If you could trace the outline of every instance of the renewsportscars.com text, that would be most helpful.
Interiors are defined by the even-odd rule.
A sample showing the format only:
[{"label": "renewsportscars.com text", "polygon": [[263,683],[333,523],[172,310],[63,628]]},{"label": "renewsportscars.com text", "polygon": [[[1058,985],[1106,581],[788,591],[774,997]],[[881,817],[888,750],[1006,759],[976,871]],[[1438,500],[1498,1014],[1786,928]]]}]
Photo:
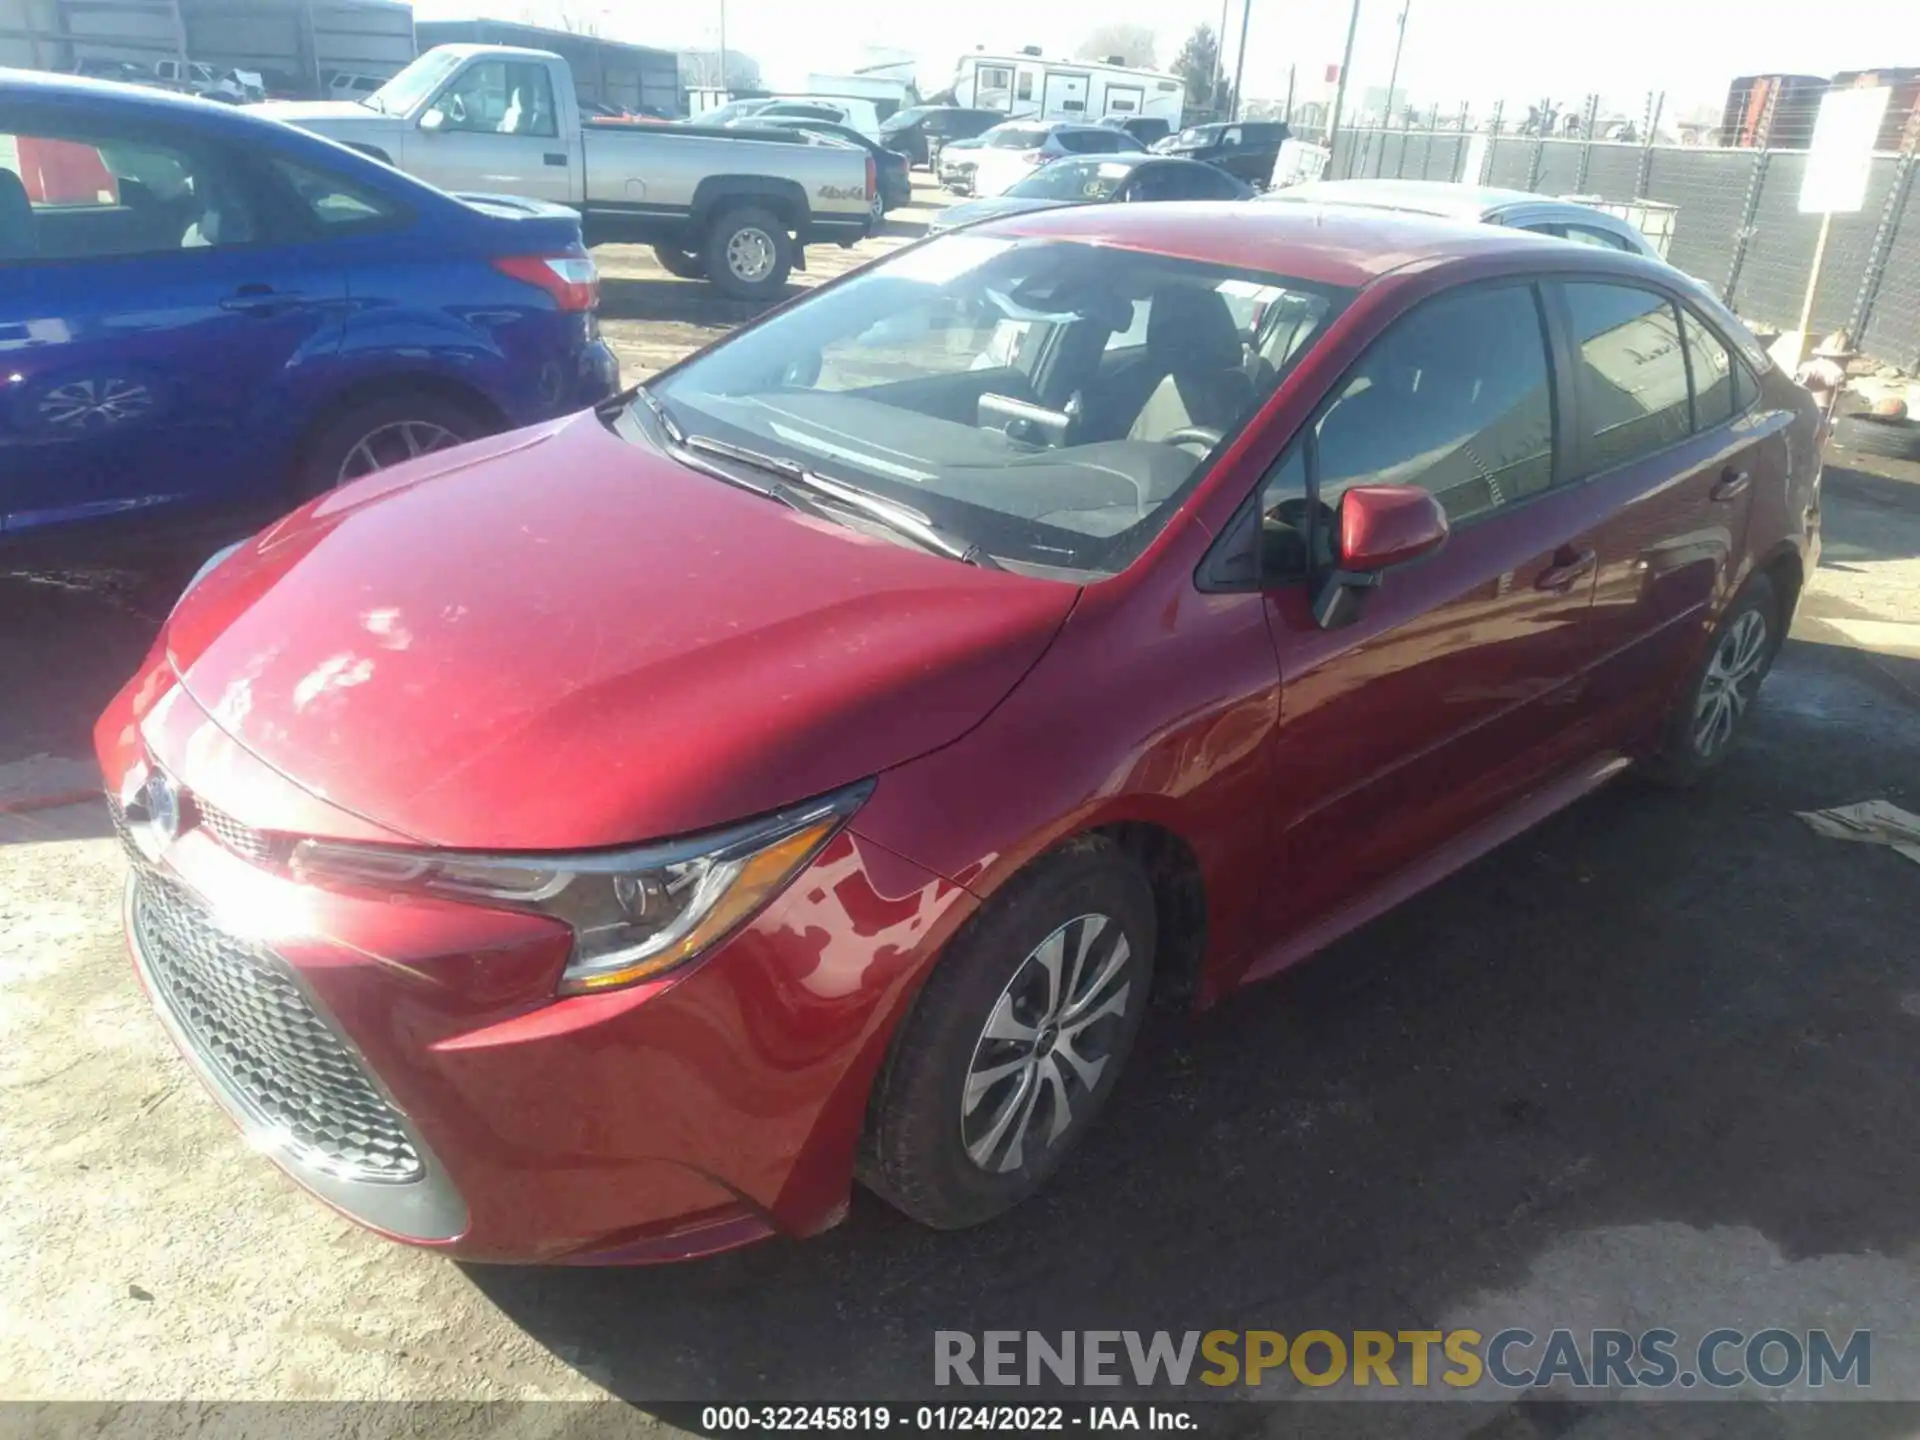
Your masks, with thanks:
[{"label": "renewsportscars.com text", "polygon": [[1284,1333],[1264,1330],[1160,1331],[935,1331],[934,1378],[938,1386],[1255,1386],[1288,1378],[1307,1387],[1469,1388],[1487,1381],[1505,1389],[1728,1389],[1745,1385],[1870,1388],[1872,1332],[1715,1329],[1688,1341],[1671,1329],[1534,1332],[1513,1327],[1486,1335],[1471,1329]]}]

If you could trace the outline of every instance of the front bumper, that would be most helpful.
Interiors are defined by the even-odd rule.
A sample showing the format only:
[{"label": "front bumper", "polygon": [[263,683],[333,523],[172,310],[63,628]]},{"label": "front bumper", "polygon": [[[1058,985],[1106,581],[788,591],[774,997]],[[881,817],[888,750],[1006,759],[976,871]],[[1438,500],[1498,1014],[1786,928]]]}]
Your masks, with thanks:
[{"label": "front bumper", "polygon": [[247,853],[246,834],[274,830],[282,814],[311,829],[321,803],[238,750],[177,687],[165,690],[164,661],[128,686],[96,731],[111,794],[155,764],[196,795],[200,816],[163,847],[149,839],[128,886],[128,935],[140,976],[175,1041],[254,1146],[326,1203],[383,1234],[471,1260],[576,1263],[638,1262],[710,1253],[774,1233],[810,1235],[843,1215],[869,1086],[891,1032],[931,959],[973,906],[970,895],[844,830],[770,907],[698,962],[658,981],[604,994],[557,998],[553,990],[571,938],[548,918],[426,899],[350,895],[299,885]]}]

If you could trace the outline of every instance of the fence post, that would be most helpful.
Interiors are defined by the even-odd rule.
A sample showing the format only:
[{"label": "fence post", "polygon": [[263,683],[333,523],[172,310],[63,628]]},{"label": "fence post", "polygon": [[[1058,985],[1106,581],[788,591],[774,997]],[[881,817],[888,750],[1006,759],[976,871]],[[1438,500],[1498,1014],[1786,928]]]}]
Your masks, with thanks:
[{"label": "fence post", "polygon": [[1906,206],[1916,167],[1916,146],[1920,146],[1920,138],[1910,135],[1898,158],[1896,171],[1869,250],[1860,288],[1847,323],[1847,332],[1851,345],[1857,349],[1870,320],[1884,274],[1888,256]]},{"label": "fence post", "polygon": [[1646,199],[1650,184],[1657,129],[1664,103],[1664,92],[1648,92],[1641,162],[1633,199]]},{"label": "fence post", "polygon": [[1546,137],[1552,103],[1550,98],[1542,101],[1535,118],[1534,141],[1528,177],[1524,188],[1529,191],[1536,191],[1543,162]]},{"label": "fence post", "polygon": [[1483,174],[1474,176],[1471,183],[1481,183],[1490,182],[1495,172],[1495,157],[1501,129],[1504,109],[1504,99],[1496,101],[1491,119],[1488,143],[1485,154]]},{"label": "fence post", "polygon": [[1741,223],[1735,235],[1735,244],[1721,298],[1729,307],[1733,307],[1737,284],[1743,266],[1757,213],[1771,156],[1770,145],[1775,106],[1781,87],[1775,86],[1770,90],[1757,137],[1759,141],[1751,174]]},{"label": "fence post", "polygon": [[1453,157],[1447,178],[1451,180],[1465,180],[1461,172],[1469,142],[1470,106],[1464,101],[1460,112]]},{"label": "fence post", "polygon": [[1574,193],[1582,194],[1586,193],[1593,143],[1593,132],[1597,119],[1600,97],[1597,92],[1589,95],[1583,126],[1583,143]]}]

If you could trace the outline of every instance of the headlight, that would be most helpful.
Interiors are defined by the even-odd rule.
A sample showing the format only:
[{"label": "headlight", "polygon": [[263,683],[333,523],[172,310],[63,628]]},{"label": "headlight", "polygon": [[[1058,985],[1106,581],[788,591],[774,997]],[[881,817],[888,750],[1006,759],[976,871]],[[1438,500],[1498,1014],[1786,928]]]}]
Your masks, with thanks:
[{"label": "headlight", "polygon": [[621,851],[565,855],[444,852],[302,840],[293,848],[288,865],[296,879],[325,885],[419,892],[536,911],[568,923],[575,942],[560,985],[561,993],[578,994],[628,985],[685,964],[723,938],[782,890],[871,791],[871,780],[775,815],[687,840]]}]

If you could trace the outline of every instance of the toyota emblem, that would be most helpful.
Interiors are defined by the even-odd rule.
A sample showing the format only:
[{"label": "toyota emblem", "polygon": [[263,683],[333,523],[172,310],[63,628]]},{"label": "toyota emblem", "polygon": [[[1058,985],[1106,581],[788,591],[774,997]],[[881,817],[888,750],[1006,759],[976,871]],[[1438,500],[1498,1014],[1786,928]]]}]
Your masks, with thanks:
[{"label": "toyota emblem", "polygon": [[155,770],[144,786],[144,800],[151,827],[163,843],[170,843],[178,837],[181,824],[181,804],[176,785],[165,773]]}]

